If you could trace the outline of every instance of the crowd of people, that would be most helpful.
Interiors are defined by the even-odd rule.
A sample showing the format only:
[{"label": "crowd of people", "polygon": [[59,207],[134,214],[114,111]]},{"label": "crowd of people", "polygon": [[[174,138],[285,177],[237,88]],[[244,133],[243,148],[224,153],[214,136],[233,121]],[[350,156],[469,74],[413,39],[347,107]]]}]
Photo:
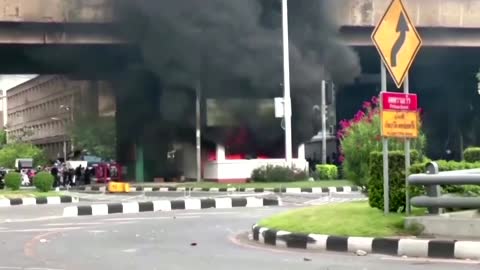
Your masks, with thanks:
[{"label": "crowd of people", "polygon": [[68,167],[66,163],[55,163],[49,170],[54,178],[54,187],[60,187],[58,186],[69,187],[83,184],[87,185],[91,183],[91,179],[94,175],[94,169],[90,167],[82,167],[82,165],[77,166],[75,169]]}]

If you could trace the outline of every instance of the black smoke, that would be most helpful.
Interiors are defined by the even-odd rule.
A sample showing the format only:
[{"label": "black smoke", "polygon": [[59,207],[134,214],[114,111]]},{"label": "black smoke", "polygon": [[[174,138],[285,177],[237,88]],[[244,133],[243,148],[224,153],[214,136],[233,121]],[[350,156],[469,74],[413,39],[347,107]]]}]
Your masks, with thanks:
[{"label": "black smoke", "polygon": [[[175,90],[176,85],[193,89],[199,82],[202,87],[203,95],[209,97],[228,97],[271,98],[282,95],[283,73],[281,1],[276,0],[122,0],[116,1],[115,14],[119,19],[119,30],[128,40],[137,45],[142,55],[142,68],[153,72],[163,87],[163,96],[179,102],[163,102],[160,111],[169,111],[162,116],[171,120],[171,125],[193,125],[194,121],[181,118],[185,115],[190,115],[193,108],[192,98],[186,98],[184,93],[176,95]],[[320,0],[289,0],[291,84],[293,114],[294,141],[298,143],[306,140],[313,135],[311,120],[312,106],[319,103],[321,79],[332,79],[339,84],[350,83],[360,72],[359,61],[355,53],[340,42],[337,36],[338,27],[332,23],[326,1]],[[254,129],[259,125],[255,116],[239,120],[240,124]],[[256,137],[264,137],[264,141],[271,139],[272,134],[261,134],[257,132]],[[248,104],[232,110],[249,110]],[[274,131],[275,136],[282,136],[281,129]],[[218,139],[215,135],[211,134],[211,138]],[[174,111],[178,117],[171,116]]]}]

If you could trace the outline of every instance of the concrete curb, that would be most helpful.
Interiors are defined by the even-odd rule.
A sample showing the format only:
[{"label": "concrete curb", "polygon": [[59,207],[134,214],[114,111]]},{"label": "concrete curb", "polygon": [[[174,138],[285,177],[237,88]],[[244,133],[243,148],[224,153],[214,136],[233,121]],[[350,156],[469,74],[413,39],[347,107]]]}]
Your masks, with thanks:
[{"label": "concrete curb", "polygon": [[0,199],[0,208],[3,207],[17,206],[24,205],[43,205],[48,204],[52,205],[53,204],[74,203],[79,202],[79,198],[70,196],[55,196],[53,197],[42,197],[36,198],[32,197],[20,198],[4,199]]},{"label": "concrete curb", "polygon": [[180,200],[164,200],[140,202],[132,202],[105,204],[99,204],[76,206],[71,206],[64,208],[63,217],[86,216],[97,216],[115,214],[126,214],[146,212],[168,211],[177,210],[195,210],[211,208],[225,209],[229,208],[246,207],[253,208],[253,207],[276,206],[281,206],[281,199],[274,199],[249,197],[243,198],[225,198],[203,199],[194,199],[196,198]]},{"label": "concrete curb", "polygon": [[[354,186],[332,187],[327,187],[299,188],[301,187],[293,188],[237,188],[233,187],[227,188],[197,188],[175,187],[150,187],[139,186],[135,187],[131,187],[130,190],[132,192],[136,191],[153,192],[186,192],[190,191],[195,192],[256,192],[254,193],[270,192],[291,194],[310,193],[314,194],[331,193],[345,193],[358,192],[363,191],[361,187]],[[82,186],[84,187],[72,188],[69,190],[84,191],[94,191],[107,192],[107,186]]]},{"label": "concrete curb", "polygon": [[301,234],[284,231],[279,231],[263,227],[256,224],[252,228],[252,239],[263,244],[291,248],[297,248],[311,250],[346,252],[354,253],[360,249],[368,253],[392,255],[397,256],[419,257],[451,259],[480,259],[480,242],[472,241],[440,240],[412,239],[376,238],[366,237],[343,237],[326,235],[310,234]]}]

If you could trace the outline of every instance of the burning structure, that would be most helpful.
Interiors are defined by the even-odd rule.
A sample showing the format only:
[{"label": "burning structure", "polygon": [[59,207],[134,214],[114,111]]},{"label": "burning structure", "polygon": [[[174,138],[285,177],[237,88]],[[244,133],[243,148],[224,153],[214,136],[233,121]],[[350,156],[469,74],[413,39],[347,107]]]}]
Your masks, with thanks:
[{"label": "burning structure", "polygon": [[[195,159],[186,145],[195,145],[195,88],[202,88],[202,144],[205,151],[203,161],[256,159],[256,165],[264,158],[275,159],[284,157],[283,131],[278,120],[273,117],[273,98],[282,95],[282,57],[281,0],[244,0],[240,1],[208,0],[199,1],[191,0],[144,0],[134,1],[124,0],[116,2],[116,11],[120,17],[118,31],[135,45],[141,60],[127,67],[118,80],[117,103],[117,133],[119,161],[128,165],[129,176],[139,181],[181,174],[171,168],[183,168],[183,174],[188,176]],[[292,115],[293,144],[299,146],[316,134],[311,121],[312,107],[319,103],[321,81],[327,77],[339,84],[350,82],[360,71],[357,55],[337,39],[337,27],[331,22],[328,12],[328,1],[314,0],[304,0],[289,2],[292,96]],[[169,154],[183,148],[183,157],[169,158]],[[204,168],[204,173],[208,173],[208,163]]]}]

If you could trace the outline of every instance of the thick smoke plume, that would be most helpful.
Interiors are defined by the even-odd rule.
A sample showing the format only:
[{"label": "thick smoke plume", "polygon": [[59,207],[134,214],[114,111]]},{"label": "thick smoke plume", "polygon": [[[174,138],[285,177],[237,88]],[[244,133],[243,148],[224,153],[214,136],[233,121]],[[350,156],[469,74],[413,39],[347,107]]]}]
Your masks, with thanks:
[{"label": "thick smoke plume", "polygon": [[[281,4],[280,0],[126,0],[117,2],[116,10],[120,19],[120,28],[125,36],[140,47],[145,67],[156,74],[163,87],[162,97],[174,97],[176,93],[166,93],[177,86],[194,88],[197,83],[201,84],[204,96],[210,97],[229,96],[259,98],[271,98],[282,95],[283,74],[282,53]],[[320,0],[289,0],[291,76],[292,86],[294,139],[297,143],[305,140],[313,135],[311,120],[312,106],[319,103],[321,79],[332,79],[338,83],[349,83],[359,72],[359,62],[356,54],[337,39],[337,26],[332,23],[324,0]],[[164,102],[164,107],[160,110],[177,111],[182,104],[174,102]],[[255,127],[254,116],[240,124]],[[267,139],[271,139],[271,134],[254,134]],[[183,104],[184,110],[192,110],[192,104]],[[242,108],[232,108],[243,110],[249,109],[246,103]],[[281,130],[276,130],[274,134],[282,136]],[[168,108],[169,105],[177,108]]]}]

